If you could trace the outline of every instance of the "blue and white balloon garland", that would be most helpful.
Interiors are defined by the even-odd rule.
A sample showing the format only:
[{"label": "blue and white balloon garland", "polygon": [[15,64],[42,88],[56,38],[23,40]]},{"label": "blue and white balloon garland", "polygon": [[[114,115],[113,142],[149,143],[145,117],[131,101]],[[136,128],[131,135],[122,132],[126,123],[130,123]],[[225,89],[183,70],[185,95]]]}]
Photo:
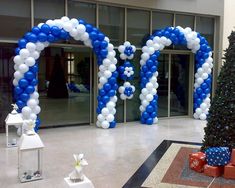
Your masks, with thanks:
[{"label": "blue and white balloon garland", "polygon": [[119,46],[118,49],[120,53],[120,58],[125,61],[124,62],[123,65],[122,65],[118,67],[119,73],[121,79],[124,80],[123,86],[120,86],[119,88],[120,98],[123,100],[129,99],[133,98],[133,95],[135,91],[135,87],[128,82],[126,81],[131,80],[133,80],[134,74],[134,68],[130,61],[126,60],[129,59],[129,60],[133,59],[136,49],[134,45],[131,45],[131,43],[127,41],[123,43],[125,44]]},{"label": "blue and white balloon garland", "polygon": [[91,47],[97,56],[97,62],[99,66],[99,73],[98,71],[99,82],[98,89],[99,87],[98,104],[97,111],[98,115],[97,126],[104,128],[110,128],[115,127],[116,123],[114,118],[115,112],[116,114],[115,105],[117,100],[116,91],[118,88],[116,81],[118,74],[116,70],[117,59],[115,57],[116,54],[114,50],[114,46],[110,43],[107,37],[95,27],[87,23],[83,20],[79,20],[74,18],[70,19],[67,17],[62,17],[61,19],[49,20],[45,23],[41,23],[37,26],[33,27],[31,31],[25,34],[23,38],[18,41],[18,48],[16,48],[16,55],[14,58],[15,65],[14,66],[15,71],[14,76],[13,85],[15,86],[14,93],[15,99],[24,120],[30,120],[36,121],[36,125],[35,130],[38,130],[40,123],[38,116],[41,110],[39,104],[37,88],[38,81],[37,77],[38,69],[38,63],[36,62],[39,57],[42,50],[49,45],[49,43],[55,42],[61,39],[65,40],[72,36],[76,40],[83,41],[85,45]]},{"label": "blue and white balloon garland", "polygon": [[141,104],[140,108],[141,114],[141,122],[150,125],[158,122],[157,115],[157,101],[158,97],[157,92],[158,85],[157,81],[158,71],[157,72],[158,63],[157,59],[160,54],[160,51],[164,49],[165,46],[170,46],[171,44],[178,45],[186,45],[195,55],[197,63],[196,64],[196,68],[194,90],[194,118],[204,120],[206,119],[210,105],[211,75],[212,68],[213,66],[212,62],[213,62],[211,49],[208,44],[205,38],[198,33],[192,30],[188,27],[184,29],[179,26],[175,28],[173,27],[168,27],[162,30],[155,32],[146,43],[146,45],[142,49],[142,53],[140,62],[141,66],[141,95],[140,93]]}]

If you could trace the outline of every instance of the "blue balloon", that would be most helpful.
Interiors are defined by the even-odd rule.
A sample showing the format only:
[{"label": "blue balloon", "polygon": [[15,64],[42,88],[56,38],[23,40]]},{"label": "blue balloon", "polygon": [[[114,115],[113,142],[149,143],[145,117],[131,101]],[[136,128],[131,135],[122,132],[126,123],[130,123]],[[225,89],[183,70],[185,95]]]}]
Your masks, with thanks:
[{"label": "blue balloon", "polygon": [[153,111],[151,114],[151,118],[155,118],[157,116],[157,112]]},{"label": "blue balloon", "polygon": [[35,78],[35,74],[31,71],[29,71],[24,74],[24,75],[26,79],[30,81],[34,79]]},{"label": "blue balloon", "polygon": [[104,84],[104,89],[105,91],[109,91],[111,89],[111,85],[109,83],[105,83],[107,84]]},{"label": "blue balloon", "polygon": [[97,33],[93,31],[89,33],[90,39],[94,41],[95,40],[98,38],[97,35]]},{"label": "blue balloon", "polygon": [[98,46],[98,49],[100,45],[100,41],[99,40],[95,40],[93,43],[93,47],[97,48]]},{"label": "blue balloon", "polygon": [[61,29],[60,32],[60,36],[58,36],[62,39],[68,39],[69,37],[68,31],[67,33],[64,29]]},{"label": "blue balloon", "polygon": [[115,95],[115,90],[110,90],[108,94],[111,98],[112,97]]},{"label": "blue balloon", "polygon": [[204,90],[209,87],[208,86],[206,83],[202,83],[201,86],[202,89]]},{"label": "blue balloon", "polygon": [[145,124],[146,121],[144,117],[141,117],[141,123],[144,124]]},{"label": "blue balloon", "polygon": [[195,102],[193,106],[194,110],[197,108],[198,108],[198,104],[196,103]]},{"label": "blue balloon", "polygon": [[98,106],[96,109],[97,114],[100,114],[101,112],[101,110]]},{"label": "blue balloon", "polygon": [[196,93],[200,95],[203,91],[200,87],[196,89]]},{"label": "blue balloon", "polygon": [[20,88],[22,87],[17,86],[14,88],[14,92],[18,95],[22,93],[24,91]]},{"label": "blue balloon", "polygon": [[29,42],[31,42],[36,43],[37,41],[37,35],[32,33],[28,38]]},{"label": "blue balloon", "polygon": [[104,89],[100,89],[99,91],[99,95],[103,96],[103,95],[107,94],[106,93]]},{"label": "blue balloon", "polygon": [[102,57],[106,57],[108,53],[108,50],[106,49],[102,49],[100,52],[100,53]]},{"label": "blue balloon", "polygon": [[50,26],[46,24],[43,24],[41,27],[41,31],[46,34],[49,34],[50,32]]},{"label": "blue balloon", "polygon": [[32,33],[31,32],[27,32],[24,36],[24,37],[27,41]]},{"label": "blue balloon", "polygon": [[205,84],[206,82],[209,86],[211,83],[211,78],[207,78],[205,81]]},{"label": "blue balloon", "polygon": [[142,114],[142,117],[146,119],[150,118],[149,117],[149,116],[148,112],[144,111]]},{"label": "blue balloon", "polygon": [[19,47],[15,49],[15,54],[18,55],[19,55],[19,53],[21,49]]},{"label": "blue balloon", "polygon": [[117,78],[119,74],[118,73],[117,71],[114,71],[112,74],[113,77]]},{"label": "blue balloon", "polygon": [[29,85],[25,90],[26,93],[31,94],[35,91],[35,88],[33,86]]},{"label": "blue balloon", "polygon": [[28,101],[29,97],[30,98],[29,94],[25,93],[23,93],[20,95],[20,99],[24,102]]},{"label": "blue balloon", "polygon": [[202,100],[206,98],[206,94],[204,93],[203,92],[200,96],[200,97]]},{"label": "blue balloon", "polygon": [[81,19],[79,20],[79,24],[81,24],[85,25],[86,24],[85,20]]},{"label": "blue balloon", "polygon": [[116,91],[118,88],[118,84],[115,83],[112,87],[112,89]]},{"label": "blue balloon", "polygon": [[60,28],[56,26],[52,26],[51,29],[51,33],[55,36],[60,36],[61,29]]},{"label": "blue balloon", "polygon": [[47,38],[47,35],[45,33],[41,32],[38,34],[38,40],[41,42],[46,42]]},{"label": "blue balloon", "polygon": [[153,108],[151,105],[148,105],[146,109],[146,111],[150,113],[153,112],[154,109]]},{"label": "blue balloon", "polygon": [[22,38],[22,40],[21,38],[18,42],[18,46],[21,48],[25,48],[27,43],[27,40]]},{"label": "blue balloon", "polygon": [[116,83],[116,78],[113,76],[111,76],[108,80],[108,82],[112,85]]},{"label": "blue balloon", "polygon": [[36,86],[38,84],[38,80],[34,78],[30,83],[32,86]]},{"label": "blue balloon", "polygon": [[25,78],[23,78],[19,80],[19,83],[18,83],[21,88],[26,88],[27,87],[29,83],[28,82]]},{"label": "blue balloon", "polygon": [[108,42],[103,40],[101,43],[101,47],[103,48],[107,48],[108,44]]},{"label": "blue balloon", "polygon": [[87,24],[85,25],[86,29],[86,32],[89,33],[93,30],[93,26],[91,24]]},{"label": "blue balloon", "polygon": [[103,95],[103,100],[102,100],[105,105],[109,100],[109,97],[105,95],[104,97]]},{"label": "blue balloon", "polygon": [[99,108],[104,108],[105,106],[103,102],[101,100],[98,104]]},{"label": "blue balloon", "polygon": [[210,89],[208,88],[206,88],[205,91],[206,94],[210,94]]},{"label": "blue balloon", "polygon": [[193,96],[194,99],[196,99],[200,96],[196,93],[194,93]]},{"label": "blue balloon", "polygon": [[204,53],[203,56],[204,59],[206,59],[210,56],[209,55],[208,53]]},{"label": "blue balloon", "polygon": [[34,64],[36,65],[34,65],[28,69],[34,73],[37,73],[38,71],[38,65]]},{"label": "blue balloon", "polygon": [[[100,32],[99,34],[98,32],[98,36],[97,36],[100,41],[103,41],[105,37],[105,35],[104,34]],[[93,28],[93,30],[94,30],[94,29]]]},{"label": "blue balloon", "polygon": [[48,34],[47,39],[47,41],[51,43],[54,42],[55,42],[56,38],[55,39],[54,35],[50,34]]},{"label": "blue balloon", "polygon": [[153,123],[153,118],[148,118],[146,121],[147,125],[152,125]]},{"label": "blue balloon", "polygon": [[198,99],[197,97],[196,102],[198,105],[199,107],[200,105],[202,102],[202,101],[199,97]]},{"label": "blue balloon", "polygon": [[17,100],[17,102],[16,103],[19,108],[24,108],[22,107],[26,106],[25,102],[24,102],[21,100]]},{"label": "blue balloon", "polygon": [[32,31],[32,33],[36,34],[36,35],[40,33],[41,30],[40,29],[38,26],[34,26],[31,31]]},{"label": "blue balloon", "polygon": [[146,74],[147,79],[148,78],[151,78],[153,75],[154,74],[150,71],[149,70]]},{"label": "blue balloon", "polygon": [[111,123],[110,121],[110,125],[109,128],[115,128],[116,124],[116,121],[112,121]]},{"label": "blue balloon", "polygon": [[151,68],[151,72],[154,73],[157,71],[157,67],[156,66],[152,66]]},{"label": "blue balloon", "polygon": [[150,59],[149,58],[146,62],[146,64],[150,69],[154,64],[154,62]]}]

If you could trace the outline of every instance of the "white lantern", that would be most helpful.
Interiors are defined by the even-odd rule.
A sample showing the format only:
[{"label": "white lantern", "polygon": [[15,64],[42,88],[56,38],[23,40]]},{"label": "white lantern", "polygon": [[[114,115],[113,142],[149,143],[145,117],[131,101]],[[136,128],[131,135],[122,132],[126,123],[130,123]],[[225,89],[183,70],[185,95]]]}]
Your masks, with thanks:
[{"label": "white lantern", "polygon": [[11,113],[9,113],[5,120],[6,136],[6,146],[9,147],[16,147],[17,145],[18,139],[20,135],[21,137],[22,132],[22,128],[23,120],[20,114],[16,111],[18,108],[16,104],[13,105],[13,109]]},{"label": "white lantern", "polygon": [[44,145],[40,138],[38,134],[33,131],[27,131],[27,133],[22,135],[19,142],[18,153],[18,176],[21,182],[27,182],[42,179],[42,157]]}]

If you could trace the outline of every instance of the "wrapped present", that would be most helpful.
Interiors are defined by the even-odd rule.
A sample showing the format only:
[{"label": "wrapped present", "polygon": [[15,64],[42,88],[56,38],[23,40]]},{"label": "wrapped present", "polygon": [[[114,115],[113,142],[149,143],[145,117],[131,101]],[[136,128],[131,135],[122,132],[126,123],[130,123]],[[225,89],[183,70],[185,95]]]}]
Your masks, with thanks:
[{"label": "wrapped present", "polygon": [[223,173],[224,167],[222,166],[211,166],[207,164],[204,166],[204,174],[208,176],[214,177],[218,177],[222,175]]},{"label": "wrapped present", "polygon": [[232,150],[231,160],[231,164],[234,165],[235,165],[235,149]]},{"label": "wrapped present", "polygon": [[202,152],[196,152],[198,153],[193,153],[189,154],[189,167],[193,170],[197,172],[203,172],[204,168],[204,166],[206,163],[206,157],[204,153]]},{"label": "wrapped present", "polygon": [[229,179],[235,179],[235,166],[230,163],[228,164],[224,167],[224,178]]},{"label": "wrapped present", "polygon": [[228,147],[212,147],[208,148],[205,152],[206,156],[206,160],[208,164],[208,165],[213,166],[223,166],[229,163],[231,155],[230,151]]}]

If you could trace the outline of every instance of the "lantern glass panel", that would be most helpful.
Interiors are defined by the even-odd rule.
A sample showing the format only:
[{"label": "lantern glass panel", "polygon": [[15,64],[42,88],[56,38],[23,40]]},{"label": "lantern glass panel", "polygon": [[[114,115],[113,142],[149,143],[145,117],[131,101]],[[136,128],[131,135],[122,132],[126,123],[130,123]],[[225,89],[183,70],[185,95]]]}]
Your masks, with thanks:
[{"label": "lantern glass panel", "polygon": [[[12,125],[8,125],[8,133],[7,137],[8,135],[7,141],[7,145],[8,147],[12,147],[17,146],[19,138],[19,136],[18,135],[19,134],[20,136],[21,134],[21,129],[20,127],[18,131],[18,128],[19,127],[21,126]],[[17,134],[17,132],[19,133]]]},{"label": "lantern glass panel", "polygon": [[42,150],[40,149],[37,149],[33,150],[20,150],[19,159],[19,177],[21,182],[33,181],[35,180],[42,179]]}]

